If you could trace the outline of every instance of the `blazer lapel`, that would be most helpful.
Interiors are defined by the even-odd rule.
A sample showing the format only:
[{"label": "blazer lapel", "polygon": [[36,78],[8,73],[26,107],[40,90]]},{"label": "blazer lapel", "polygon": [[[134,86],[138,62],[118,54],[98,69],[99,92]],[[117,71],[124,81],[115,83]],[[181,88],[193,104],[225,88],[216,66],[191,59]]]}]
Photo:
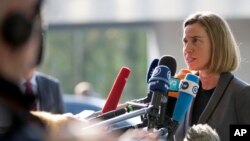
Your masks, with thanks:
[{"label": "blazer lapel", "polygon": [[42,83],[39,75],[36,75],[37,89],[37,93],[39,101],[39,110],[43,110],[45,108],[43,107],[42,107],[44,100],[43,101],[44,98],[42,94],[43,89],[42,86],[43,85],[39,85]]},{"label": "blazer lapel", "polygon": [[184,129],[185,131],[184,132],[185,134],[191,125],[192,123],[192,113],[191,115],[192,111],[194,102],[194,99],[193,99],[191,104],[190,107],[190,109],[189,107],[185,116],[189,117],[187,118],[185,118],[184,123]]},{"label": "blazer lapel", "polygon": [[214,91],[214,92],[207,105],[200,117],[198,123],[207,123],[210,117],[220,101],[220,100],[223,96],[225,92],[225,91],[233,77],[234,76],[230,73],[222,73],[219,80],[218,84]]}]

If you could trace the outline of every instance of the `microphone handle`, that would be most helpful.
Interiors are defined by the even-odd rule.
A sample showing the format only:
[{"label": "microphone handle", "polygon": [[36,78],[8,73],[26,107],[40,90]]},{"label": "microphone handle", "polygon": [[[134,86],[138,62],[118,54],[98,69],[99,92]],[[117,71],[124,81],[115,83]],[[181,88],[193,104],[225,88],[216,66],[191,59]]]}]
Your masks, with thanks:
[{"label": "microphone handle", "polygon": [[118,132],[123,133],[130,129],[134,129],[143,128],[147,126],[147,124],[143,123],[139,123],[141,124],[133,125],[125,126],[118,128],[116,128],[109,131],[112,132],[116,132],[117,133]]},{"label": "microphone handle", "polygon": [[150,105],[152,106],[152,107],[149,112],[148,115],[148,130],[149,130],[155,127],[156,125],[157,120],[159,113],[159,108],[161,101],[162,94],[158,91],[154,92],[153,93]]},{"label": "microphone handle", "polygon": [[144,103],[145,104],[150,102],[151,100],[152,95],[152,91],[148,91],[150,92],[147,92],[147,96],[143,98],[137,99],[132,100],[132,102],[140,103]]},{"label": "microphone handle", "polygon": [[167,139],[171,141],[173,141],[174,137],[174,133],[175,133],[177,129],[179,124],[178,125],[178,121],[174,120],[173,119],[171,123],[169,127],[168,125],[168,132]]},{"label": "microphone handle", "polygon": [[143,108],[139,110],[133,111],[130,113],[124,114],[126,115],[121,115],[117,117],[114,117],[114,118],[99,122],[99,123],[91,125],[87,127],[86,127],[82,129],[87,130],[93,128],[105,126],[110,125],[112,125],[119,122],[132,118],[138,116],[142,115],[147,114],[152,107],[153,106],[148,106],[150,107]]},{"label": "microphone handle", "polygon": [[101,111],[97,111],[87,117],[85,118],[88,120],[90,120],[97,117],[98,116],[102,113]]},{"label": "microphone handle", "polygon": [[160,108],[161,106],[160,111],[159,122],[157,124],[157,128],[162,128],[166,126],[168,122],[169,118],[170,119],[167,115],[167,106],[168,98],[165,96],[162,97],[161,105]]},{"label": "microphone handle", "polygon": [[[132,109],[136,109],[134,110],[139,109],[140,109],[146,106],[144,105],[141,106],[135,103],[136,104],[132,103],[122,103],[124,104],[119,104],[117,107],[117,109],[122,109],[128,107],[129,105],[136,106]],[[98,111],[97,111],[92,114],[85,119],[87,119],[91,120],[95,119],[100,116],[105,114],[111,112],[111,111],[104,113],[103,114],[101,110],[100,110]],[[135,101],[134,99],[133,101]],[[114,111],[113,109],[112,111]]]},{"label": "microphone handle", "polygon": [[106,120],[120,115],[124,114],[128,112],[126,108],[121,108],[123,109],[114,110],[106,113],[102,115],[100,115],[96,117],[97,119]]},{"label": "microphone handle", "polygon": [[145,107],[137,105],[129,105],[131,104],[128,105],[124,108],[119,109],[108,112],[98,116],[89,120],[90,121],[94,121],[92,120],[98,119],[105,120],[110,119],[114,117],[116,117],[123,114],[128,113],[132,111],[137,110]]}]

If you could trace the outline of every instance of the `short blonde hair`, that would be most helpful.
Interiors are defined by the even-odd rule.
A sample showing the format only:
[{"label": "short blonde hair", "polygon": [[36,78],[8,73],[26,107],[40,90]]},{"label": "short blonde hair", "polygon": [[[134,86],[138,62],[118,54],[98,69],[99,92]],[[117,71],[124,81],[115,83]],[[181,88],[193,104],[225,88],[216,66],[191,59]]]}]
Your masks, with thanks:
[{"label": "short blonde hair", "polygon": [[240,63],[240,52],[235,40],[235,39],[229,26],[225,20],[219,16],[213,13],[209,12],[197,12],[189,17],[184,21],[183,26],[184,28],[189,25],[196,23],[197,23],[203,26],[208,34],[209,37],[212,45],[211,58],[209,64],[209,71],[213,73],[229,72],[233,71],[237,69]]}]

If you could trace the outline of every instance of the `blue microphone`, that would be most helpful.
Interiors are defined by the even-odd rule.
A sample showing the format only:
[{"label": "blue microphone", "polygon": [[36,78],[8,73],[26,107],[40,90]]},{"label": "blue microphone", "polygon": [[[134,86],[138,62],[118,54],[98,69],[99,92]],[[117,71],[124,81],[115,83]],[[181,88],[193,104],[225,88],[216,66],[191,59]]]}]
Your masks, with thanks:
[{"label": "blue microphone", "polygon": [[168,91],[169,87],[169,80],[171,76],[171,72],[169,68],[168,67],[163,65],[158,65],[160,66],[157,66],[153,72],[152,76],[151,77],[149,80],[149,89],[154,92],[157,91],[161,92],[161,95],[166,95],[164,94]]},{"label": "blue microphone", "polygon": [[[147,72],[146,81],[148,84],[149,82],[149,80],[151,77],[155,68],[158,66],[159,59],[154,59],[151,63],[149,68]],[[149,103],[151,101],[152,95],[152,91],[148,90],[146,99],[145,99],[143,103]]]},{"label": "blue microphone", "polygon": [[153,128],[156,126],[156,122],[159,117],[159,107],[161,103],[161,97],[166,94],[169,88],[169,80],[171,76],[171,72],[169,68],[168,67],[163,65],[160,65],[155,68],[151,77],[149,80],[149,90],[152,91],[152,98],[149,106],[153,106],[148,114],[148,130]]},{"label": "blue microphone", "polygon": [[[154,59],[151,63],[147,71],[146,78],[146,82],[149,83],[149,79],[150,79],[152,75],[154,70],[158,65],[159,59]],[[133,102],[142,103],[149,103],[151,100],[152,95],[152,91],[148,90],[147,92],[147,96],[143,98],[134,100],[132,100]]]},{"label": "blue microphone", "polygon": [[170,125],[169,133],[168,134],[168,138],[171,138],[174,134],[180,122],[183,120],[186,113],[193,99],[196,95],[198,91],[199,87],[199,77],[193,74],[190,73],[186,75],[185,79],[180,82],[179,96],[176,103],[172,119],[173,120],[172,125]]},{"label": "blue microphone", "polygon": [[173,77],[171,77],[170,82],[170,88],[167,95],[168,97],[167,107],[166,110],[167,108],[166,114],[167,116],[172,118],[173,116],[174,109],[178,98],[179,96],[179,89],[181,80],[183,80],[185,78],[186,74],[190,73],[192,72],[186,69],[181,69],[178,74],[177,74]]},{"label": "blue microphone", "polygon": [[187,110],[191,104],[192,100],[196,95],[198,91],[199,87],[199,77],[193,74],[187,74],[184,80],[181,81],[180,85],[179,96],[177,101],[176,104],[174,111],[173,116],[172,118],[180,123],[182,121]]},{"label": "blue microphone", "polygon": [[152,75],[154,70],[158,65],[159,59],[154,59],[151,63],[148,69],[146,78],[146,82],[149,83],[149,79],[150,79]]}]

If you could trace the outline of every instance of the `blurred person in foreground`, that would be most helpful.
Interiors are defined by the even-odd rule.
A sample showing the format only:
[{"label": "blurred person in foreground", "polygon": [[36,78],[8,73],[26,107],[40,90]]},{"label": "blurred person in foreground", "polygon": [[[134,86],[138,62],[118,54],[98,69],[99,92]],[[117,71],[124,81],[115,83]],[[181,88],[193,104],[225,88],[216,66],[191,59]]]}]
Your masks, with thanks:
[{"label": "blurred person in foreground", "polygon": [[[54,139],[56,135],[62,138],[62,133],[56,134],[56,130],[52,129],[52,124],[61,129],[67,128],[70,124],[72,120],[80,123],[84,123],[65,115],[55,115],[48,113],[46,113],[52,116],[47,116],[47,121],[51,121],[51,124],[43,120],[43,118],[34,113],[30,113],[30,107],[35,100],[35,96],[28,96],[20,89],[19,85],[24,79],[23,75],[39,64],[41,60],[40,55],[42,48],[42,20],[40,10],[43,0],[0,0],[0,116],[0,141],[41,141]],[[64,124],[65,119],[67,119],[67,123]],[[73,138],[73,134],[69,137]],[[40,115],[45,113],[40,112]]]},{"label": "blurred person in foreground", "polygon": [[28,96],[21,91],[19,85],[24,78],[24,74],[33,68],[37,66],[40,61],[39,56],[42,45],[41,45],[43,36],[42,33],[42,20],[40,10],[43,0],[0,0],[0,116],[0,140],[5,141],[65,141],[84,140],[88,141],[103,140],[116,140],[119,138],[114,134],[106,134],[102,128],[90,130],[81,130],[90,123],[77,119],[72,116],[65,114],[54,114],[47,112],[35,111],[29,112],[30,107],[34,101],[35,97]]},{"label": "blurred person in foreground", "polygon": [[217,130],[212,129],[208,124],[196,124],[198,125],[194,125],[190,128],[188,130],[185,136],[184,141],[220,141],[220,139],[216,131]]},{"label": "blurred person in foreground", "polygon": [[187,18],[184,22],[183,27],[183,55],[188,69],[197,71],[197,74],[200,78],[200,86],[198,92],[183,121],[179,126],[175,135],[176,141],[182,141],[189,127],[195,124],[204,124],[206,123],[217,131],[222,141],[228,141],[230,136],[229,128],[231,124],[250,124],[250,86],[235,76],[232,72],[236,70],[240,63],[240,52],[228,23],[220,16],[214,13],[205,11],[195,13]]},{"label": "blurred person in foreground", "polygon": [[29,107],[35,98],[25,96],[18,86],[23,78],[23,73],[27,71],[36,65],[38,61],[38,55],[39,53],[42,35],[40,8],[43,2],[39,0],[0,0],[0,116],[0,140],[9,140],[7,141],[23,140],[27,141],[34,140],[44,140],[46,132],[46,128],[42,121],[35,116],[29,113]]}]

